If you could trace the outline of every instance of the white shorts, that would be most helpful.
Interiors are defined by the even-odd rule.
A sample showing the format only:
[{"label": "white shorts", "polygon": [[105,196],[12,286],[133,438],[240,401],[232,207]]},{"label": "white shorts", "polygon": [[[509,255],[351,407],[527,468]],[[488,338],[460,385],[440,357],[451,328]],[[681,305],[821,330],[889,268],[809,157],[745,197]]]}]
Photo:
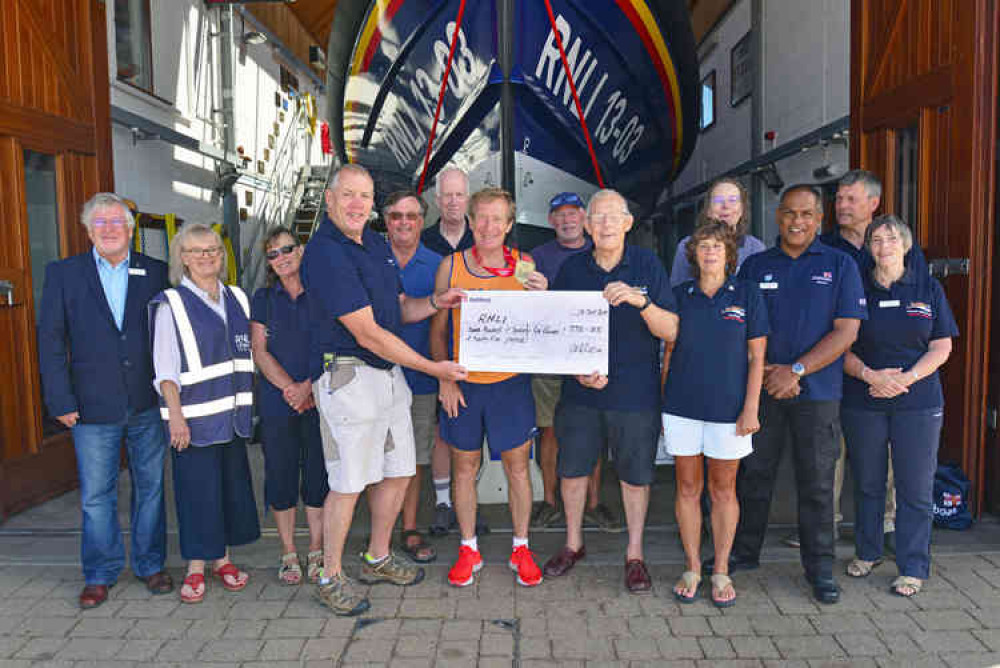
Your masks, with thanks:
[{"label": "white shorts", "polygon": [[733,460],[740,459],[752,453],[752,435],[737,436],[735,423],[722,423],[702,421],[664,413],[662,417],[667,450],[672,456],[690,456],[703,455],[710,458],[724,460]]},{"label": "white shorts", "polygon": [[340,363],[313,383],[313,393],[319,413],[325,463],[330,489],[340,493],[359,493],[368,486],[387,478],[412,476],[415,472],[415,443],[410,411],[412,394],[398,365],[388,370],[376,369],[362,363]]}]

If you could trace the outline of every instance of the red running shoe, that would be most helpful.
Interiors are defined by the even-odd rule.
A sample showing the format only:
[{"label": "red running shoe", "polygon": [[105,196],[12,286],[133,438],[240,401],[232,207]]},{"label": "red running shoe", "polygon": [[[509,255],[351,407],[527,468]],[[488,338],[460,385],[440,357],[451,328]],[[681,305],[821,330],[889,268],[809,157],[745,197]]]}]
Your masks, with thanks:
[{"label": "red running shoe", "polygon": [[520,585],[528,587],[532,587],[538,585],[542,580],[542,572],[536,563],[533,555],[528,547],[523,545],[513,550],[509,563],[510,569],[517,574],[517,580]]},{"label": "red running shoe", "polygon": [[450,584],[457,587],[464,587],[473,583],[475,573],[481,570],[483,562],[480,552],[464,545],[460,546],[458,559],[449,572],[448,579]]}]

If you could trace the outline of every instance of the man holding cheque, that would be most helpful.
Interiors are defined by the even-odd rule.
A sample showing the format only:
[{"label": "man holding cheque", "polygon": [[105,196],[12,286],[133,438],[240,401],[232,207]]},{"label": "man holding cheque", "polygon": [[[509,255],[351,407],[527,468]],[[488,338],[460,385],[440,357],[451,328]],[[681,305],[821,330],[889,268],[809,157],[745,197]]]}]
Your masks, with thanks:
[{"label": "man holding cheque", "polygon": [[666,273],[659,259],[649,250],[627,245],[625,239],[634,221],[624,198],[614,190],[600,190],[589,201],[585,226],[594,243],[593,250],[567,258],[553,284],[552,290],[600,291],[611,306],[607,375],[596,373],[566,378],[554,419],[559,448],[558,466],[567,527],[566,546],[545,564],[544,574],[557,577],[568,572],[585,554],[581,529],[588,479],[603,449],[610,448],[620,481],[629,537],[625,561],[625,586],[631,594],[650,593],[653,585],[643,559],[642,540],[660,428],[659,350],[661,340],[674,341],[678,330],[677,308]]}]

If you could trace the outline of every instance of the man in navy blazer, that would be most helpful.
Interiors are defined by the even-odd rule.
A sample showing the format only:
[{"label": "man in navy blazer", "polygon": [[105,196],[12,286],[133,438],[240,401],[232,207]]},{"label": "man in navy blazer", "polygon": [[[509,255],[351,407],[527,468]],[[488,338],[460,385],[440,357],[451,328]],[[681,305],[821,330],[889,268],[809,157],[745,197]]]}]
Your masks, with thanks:
[{"label": "man in navy blazer", "polygon": [[98,193],[85,204],[81,219],[94,246],[90,251],[47,265],[38,330],[41,377],[45,402],[50,414],[72,430],[80,483],[83,521],[81,556],[85,585],[78,602],[83,609],[101,606],[125,565],[125,550],[117,512],[117,487],[122,440],[126,444],[132,487],[130,523],[131,533],[131,565],[134,573],[155,594],[172,592],[173,584],[164,567],[166,549],[163,483],[166,441],[153,384],[153,370],[147,308],[150,299],[168,286],[166,263],[129,250],[135,221],[125,202],[113,193]]}]

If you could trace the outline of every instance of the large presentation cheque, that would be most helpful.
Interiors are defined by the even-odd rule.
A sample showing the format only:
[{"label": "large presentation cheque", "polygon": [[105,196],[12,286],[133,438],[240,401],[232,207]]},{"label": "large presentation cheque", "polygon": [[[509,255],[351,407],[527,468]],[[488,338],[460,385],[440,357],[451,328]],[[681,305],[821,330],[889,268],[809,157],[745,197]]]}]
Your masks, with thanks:
[{"label": "large presentation cheque", "polygon": [[593,371],[608,374],[609,304],[599,291],[470,291],[461,308],[459,363],[471,371],[485,371],[554,374],[589,374]]}]

